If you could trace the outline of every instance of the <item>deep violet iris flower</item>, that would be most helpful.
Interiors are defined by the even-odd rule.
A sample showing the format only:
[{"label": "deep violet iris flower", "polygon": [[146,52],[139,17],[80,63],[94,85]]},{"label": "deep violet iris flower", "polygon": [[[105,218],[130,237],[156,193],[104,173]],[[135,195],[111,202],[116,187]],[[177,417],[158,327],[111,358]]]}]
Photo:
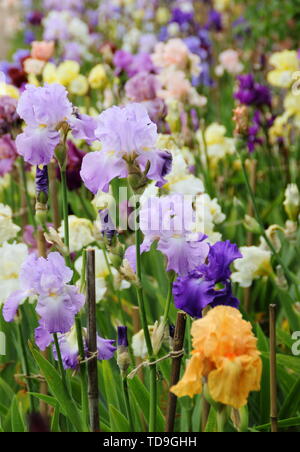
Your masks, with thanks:
[{"label": "deep violet iris flower", "polygon": [[234,260],[242,257],[237,245],[231,243],[228,240],[224,242],[218,242],[211,246],[208,255],[206,263],[200,265],[186,276],[177,278],[173,286],[173,290],[174,300],[176,308],[181,309],[193,317],[201,318],[202,314],[202,310],[209,305],[212,307],[219,305],[228,305],[234,307],[238,307],[239,301],[232,293],[230,278],[230,265]]}]

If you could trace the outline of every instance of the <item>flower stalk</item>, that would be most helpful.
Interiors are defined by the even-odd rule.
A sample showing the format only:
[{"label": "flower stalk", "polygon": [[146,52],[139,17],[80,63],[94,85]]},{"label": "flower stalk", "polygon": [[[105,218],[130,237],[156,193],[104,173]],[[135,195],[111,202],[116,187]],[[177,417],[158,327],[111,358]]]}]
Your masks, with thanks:
[{"label": "flower stalk", "polygon": [[89,358],[87,367],[88,371],[88,395],[89,401],[90,427],[92,432],[100,432],[99,407],[98,405],[99,401],[98,379],[97,356],[97,342],[96,319],[96,300],[95,277],[95,249],[89,249],[86,251],[87,255],[87,269],[86,273],[87,285],[86,299],[87,311],[87,336],[88,358]]},{"label": "flower stalk", "polygon": [[[145,307],[144,302],[143,291],[141,281],[142,280],[140,244],[141,244],[141,232],[138,224],[136,224],[135,238],[136,244],[136,263],[137,275],[139,282],[137,289],[137,294],[139,309],[140,309],[141,321],[148,353],[149,361],[153,362],[155,359],[149,331]],[[156,368],[156,365],[150,365],[150,397],[149,420],[149,432],[155,432],[156,430],[157,399]]]},{"label": "flower stalk", "polygon": [[265,231],[264,225],[259,213],[256,202],[255,198],[248,176],[243,157],[240,150],[238,153],[241,163],[244,178],[246,185],[247,190],[253,205],[253,209],[255,217],[261,229],[261,233],[272,253],[276,260],[282,267],[288,280],[295,285],[297,296],[300,300],[299,282],[298,278],[289,270],[279,254],[276,250]]}]

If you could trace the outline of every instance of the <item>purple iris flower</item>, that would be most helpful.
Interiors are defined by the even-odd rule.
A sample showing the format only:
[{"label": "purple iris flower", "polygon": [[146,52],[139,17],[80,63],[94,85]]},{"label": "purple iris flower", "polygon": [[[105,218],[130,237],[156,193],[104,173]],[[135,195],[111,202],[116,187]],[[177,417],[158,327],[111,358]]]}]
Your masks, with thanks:
[{"label": "purple iris flower", "polygon": [[262,113],[258,110],[255,110],[253,117],[253,124],[249,127],[248,132],[247,140],[248,148],[249,152],[254,152],[256,147],[256,146],[260,146],[264,144],[264,140],[260,134],[261,130],[265,128],[267,130],[273,125],[274,121],[274,117],[267,118],[263,117]]},{"label": "purple iris flower", "polygon": [[67,122],[72,129],[74,137],[78,139],[84,139],[90,141],[93,137],[93,128],[95,124],[94,120],[86,115],[73,115],[73,107],[67,97],[67,91],[62,85],[56,84],[47,84],[43,87],[36,87],[32,85],[27,85],[18,102],[17,112],[26,123],[26,127],[23,133],[19,134],[16,139],[16,144],[18,153],[23,156],[25,161],[34,165],[47,165],[53,157],[55,148],[60,142],[60,133],[59,129],[62,123]]},{"label": "purple iris flower", "polygon": [[0,176],[2,177],[7,173],[11,172],[14,163],[17,157],[16,147],[14,142],[9,134],[6,134],[0,137]]},{"label": "purple iris flower", "polygon": [[202,310],[209,305],[212,307],[219,305],[228,305],[234,307],[238,307],[239,301],[232,293],[231,283],[229,279],[231,273],[230,266],[234,260],[242,257],[237,246],[229,241],[218,242],[210,247],[206,263],[200,265],[186,276],[177,278],[173,286],[173,290],[174,300],[176,308],[181,309],[188,313],[190,316],[200,318],[202,315]]},{"label": "purple iris flower", "polygon": [[124,178],[128,176],[128,166],[126,161],[135,162],[143,173],[150,162],[150,167],[146,177],[150,180],[155,180],[160,187],[166,183],[165,178],[166,174],[170,171],[172,158],[170,153],[166,151],[161,151],[156,148],[157,133],[157,126],[150,119],[146,109],[143,105],[135,103],[131,103],[122,108],[115,106],[108,109],[101,114],[96,121],[98,125],[95,131],[95,135],[102,145],[102,150],[97,152],[90,152],[84,158],[82,163],[81,176],[87,188],[95,194],[100,190],[107,192],[108,190],[110,181],[116,178]]},{"label": "purple iris flower", "polygon": [[128,347],[127,329],[127,327],[125,326],[118,326],[118,346],[121,346]]},{"label": "purple iris flower", "polygon": [[160,88],[160,84],[157,79],[155,75],[145,71],[140,72],[128,80],[125,85],[125,91],[127,96],[131,101],[136,102],[142,102],[146,109],[148,113],[151,120],[156,123],[166,114],[166,107],[165,103],[162,98],[157,97],[157,93]]},{"label": "purple iris flower", "polygon": [[48,195],[48,168],[46,165],[41,168],[37,167],[36,170],[36,176],[35,178],[36,188],[37,198],[40,193],[45,193],[43,194]]},{"label": "purple iris flower", "polygon": [[30,51],[27,49],[19,49],[13,54],[13,58],[12,56],[14,63],[15,63],[19,65],[22,65],[23,60],[29,57],[30,55]]},{"label": "purple iris flower", "polygon": [[213,10],[210,10],[207,23],[205,27],[206,28],[209,30],[214,30],[218,32],[222,31],[223,29],[222,17],[221,13],[216,10],[212,9]]},{"label": "purple iris flower", "polygon": [[175,22],[180,25],[184,25],[193,21],[194,16],[194,12],[192,11],[186,12],[183,10],[177,7],[172,10],[171,20],[169,21],[174,22]]},{"label": "purple iris flower", "polygon": [[26,20],[30,25],[37,26],[41,25],[41,24],[43,17],[43,13],[40,11],[34,10],[36,11],[30,11],[26,16]]},{"label": "purple iris flower", "polygon": [[82,54],[82,46],[78,43],[73,41],[71,42],[66,42],[64,46],[64,59],[67,60],[71,60],[76,61],[79,63],[81,62]]},{"label": "purple iris flower", "polygon": [[[205,261],[209,251],[209,245],[204,241],[206,236],[200,233],[192,233],[194,216],[192,200],[185,200],[183,196],[177,194],[169,196],[149,198],[142,207],[140,213],[140,228],[144,235],[144,240],[141,246],[141,253],[149,251],[153,242],[157,242],[157,249],[167,257],[167,271],[173,270],[179,275],[185,275],[192,270]],[[134,247],[129,247],[124,256],[135,270],[135,252]]]},{"label": "purple iris flower", "polygon": [[39,258],[34,254],[29,255],[22,266],[20,274],[20,285],[21,289],[11,294],[4,305],[3,310],[3,317],[8,322],[13,321],[20,303],[30,296],[37,296],[38,300],[36,308],[36,311],[40,317],[40,326],[50,334],[55,333],[65,333],[69,331],[73,325],[75,316],[84,305],[84,296],[80,294],[75,286],[68,284],[72,277],[73,272],[65,264],[64,258],[58,252],[54,252],[49,254],[47,259],[41,257]]},{"label": "purple iris flower", "polygon": [[31,44],[36,39],[36,35],[34,31],[29,29],[26,29],[24,32],[24,42],[27,44]]},{"label": "purple iris flower", "polygon": [[2,135],[10,132],[13,127],[18,125],[20,120],[16,110],[17,108],[17,101],[9,96],[0,96],[0,134]]},{"label": "purple iris flower", "polygon": [[271,106],[271,94],[269,88],[266,86],[255,82],[255,80],[252,74],[245,74],[237,77],[239,84],[239,89],[235,92],[234,97],[239,100],[243,104],[248,105],[252,105],[259,108],[265,106]]},{"label": "purple iris flower", "polygon": [[145,71],[142,71],[137,74],[127,81],[125,87],[125,91],[128,98],[135,102],[142,102],[146,100],[154,100],[157,96],[157,92],[160,87],[160,83],[158,81],[156,76]]},{"label": "purple iris flower", "polygon": [[134,55],[124,50],[118,50],[114,56],[114,64],[116,67],[116,74],[119,75],[122,71],[127,72],[128,76],[132,77],[140,72],[155,72],[155,66],[154,66],[150,56],[148,53],[141,53]]}]

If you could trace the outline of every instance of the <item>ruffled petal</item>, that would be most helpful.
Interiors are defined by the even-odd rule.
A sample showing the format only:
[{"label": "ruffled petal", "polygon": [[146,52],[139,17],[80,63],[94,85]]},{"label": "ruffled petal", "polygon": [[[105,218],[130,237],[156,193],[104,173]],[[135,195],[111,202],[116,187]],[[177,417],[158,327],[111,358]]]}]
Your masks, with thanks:
[{"label": "ruffled petal", "polygon": [[213,288],[214,286],[214,282],[206,281],[201,278],[197,277],[191,277],[187,276],[185,277],[179,278],[174,282],[173,287],[174,303],[177,309],[181,309],[182,310],[191,316],[199,318],[202,317],[202,311],[206,306],[214,301],[215,295]]},{"label": "ruffled petal", "polygon": [[116,349],[116,348],[113,344],[116,342],[113,340],[105,339],[101,338],[103,337],[97,336],[97,342],[98,356],[98,360],[108,360],[112,358]]},{"label": "ruffled petal", "polygon": [[35,329],[35,341],[39,348],[43,351],[53,342],[53,336],[45,329],[41,326],[40,326]]},{"label": "ruffled petal", "polygon": [[230,268],[231,263],[235,260],[243,257],[236,244],[233,244],[229,240],[217,242],[210,247],[208,258],[208,264],[200,266],[199,270],[205,275],[206,279],[218,281],[223,281],[229,278],[231,273]]},{"label": "ruffled petal", "polygon": [[76,117],[71,117],[69,121],[72,128],[72,133],[75,139],[86,140],[89,144],[96,140],[95,132],[97,125],[97,120],[94,118],[87,115],[80,114]]},{"label": "ruffled petal", "polygon": [[[133,244],[132,246],[128,247],[125,253],[125,254],[124,258],[128,261],[133,270],[136,271],[136,248]],[[143,242],[140,247],[140,253],[148,252],[151,247],[152,241],[153,240],[145,238]]]},{"label": "ruffled petal", "polygon": [[202,381],[203,363],[201,355],[199,353],[195,353],[191,359],[188,363],[184,374],[182,378],[177,385],[171,387],[170,391],[174,393],[177,397],[188,396],[192,398],[193,396],[202,392]]},{"label": "ruffled petal", "polygon": [[84,183],[89,190],[95,194],[100,190],[106,192],[108,191],[110,181],[117,177],[122,178],[126,177],[128,173],[125,161],[121,158],[118,158],[111,154],[101,151],[88,153],[83,159],[80,174]]},{"label": "ruffled petal", "polygon": [[167,183],[165,176],[171,171],[172,165],[172,154],[167,151],[162,151],[155,149],[148,151],[142,151],[138,157],[137,160],[143,172],[150,161],[150,168],[147,174],[148,179],[157,181],[156,186],[161,187]]},{"label": "ruffled petal", "polygon": [[208,388],[212,398],[216,401],[233,407],[238,409],[245,405],[246,405],[249,392],[253,390],[259,390],[260,384],[262,365],[260,358],[245,355],[234,358],[234,359],[224,358],[219,364],[218,368],[210,373],[208,377]]},{"label": "ruffled petal", "polygon": [[4,320],[7,322],[12,322],[14,319],[16,315],[19,306],[28,296],[28,292],[20,290],[17,290],[10,295],[4,304],[2,312]]},{"label": "ruffled petal", "polygon": [[168,259],[167,271],[174,270],[179,276],[184,276],[196,268],[199,264],[203,263],[207,256],[209,251],[209,243],[203,242],[201,238],[200,241],[191,241],[187,242],[185,237],[161,237],[158,243],[157,249],[163,253]]},{"label": "ruffled petal", "polygon": [[59,144],[60,140],[59,132],[54,129],[51,129],[47,127],[26,127],[23,133],[19,134],[16,139],[17,152],[23,157],[25,161],[34,165],[45,165],[49,164],[53,156],[55,148]]},{"label": "ruffled petal", "polygon": [[73,326],[75,314],[81,309],[84,303],[84,296],[78,292],[76,286],[66,286],[62,291],[57,294],[47,295],[39,297],[36,309],[41,318],[40,322],[42,327],[46,329],[51,333],[67,333],[71,328]]}]

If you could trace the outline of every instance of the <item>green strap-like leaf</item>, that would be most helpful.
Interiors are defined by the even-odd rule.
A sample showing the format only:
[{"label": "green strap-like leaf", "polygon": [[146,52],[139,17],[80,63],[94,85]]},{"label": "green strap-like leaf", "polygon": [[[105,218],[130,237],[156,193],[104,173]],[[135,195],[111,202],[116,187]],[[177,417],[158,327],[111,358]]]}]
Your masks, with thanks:
[{"label": "green strap-like leaf", "polygon": [[53,366],[38,351],[32,347],[31,348],[32,353],[38,365],[48,384],[50,390],[53,395],[56,399],[60,405],[62,410],[70,420],[74,427],[78,432],[84,432],[88,430],[86,425],[83,425],[81,418],[80,413],[73,399],[70,397],[65,389],[59,374]]},{"label": "green strap-like leaf", "polygon": [[26,431],[26,429],[23,417],[19,409],[17,397],[15,396],[14,396],[11,407],[11,416],[12,432],[17,433],[22,433]]}]

